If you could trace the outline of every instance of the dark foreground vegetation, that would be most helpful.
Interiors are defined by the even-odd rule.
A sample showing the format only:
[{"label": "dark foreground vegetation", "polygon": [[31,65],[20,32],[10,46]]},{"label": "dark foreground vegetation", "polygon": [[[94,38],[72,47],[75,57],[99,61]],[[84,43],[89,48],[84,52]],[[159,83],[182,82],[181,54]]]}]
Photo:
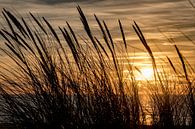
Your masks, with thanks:
[{"label": "dark foreground vegetation", "polygon": [[[40,20],[30,13],[31,21],[27,22],[24,18],[19,18],[15,16],[7,10],[3,10],[2,14],[7,24],[7,27],[2,27],[0,31],[1,38],[4,38],[4,45],[1,49],[1,55],[4,60],[1,60],[0,73],[0,111],[3,116],[3,122],[12,124],[19,129],[114,129],[145,129],[149,128],[158,129],[186,129],[195,129],[195,108],[193,68],[187,61],[175,44],[175,51],[178,55],[178,61],[181,66],[176,66],[169,57],[165,60],[171,71],[163,71],[163,66],[156,65],[155,57],[152,52],[138,25],[135,22],[133,26],[135,32],[151,58],[155,79],[153,82],[148,81],[140,86],[147,86],[147,94],[149,102],[149,108],[143,104],[139,89],[140,84],[136,79],[134,72],[140,70],[135,66],[123,62],[130,62],[128,55],[128,44],[123,27],[119,19],[119,27],[122,43],[116,44],[106,23],[100,20],[95,16],[99,29],[95,31],[100,31],[101,39],[95,36],[91,30],[87,20],[80,7],[77,7],[84,30],[84,38],[75,33],[67,21],[67,27],[60,27],[56,31],[52,26],[43,16]],[[146,126],[149,115],[150,121],[149,126]],[[163,72],[158,72],[159,67],[161,68]],[[128,69],[128,74],[123,72]],[[172,79],[168,79],[171,75]]]}]

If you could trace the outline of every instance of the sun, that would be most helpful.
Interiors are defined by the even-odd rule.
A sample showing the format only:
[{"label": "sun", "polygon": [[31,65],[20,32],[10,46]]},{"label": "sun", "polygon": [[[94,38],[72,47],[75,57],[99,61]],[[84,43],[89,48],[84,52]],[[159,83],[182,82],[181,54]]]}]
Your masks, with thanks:
[{"label": "sun", "polygon": [[141,71],[140,72],[138,76],[137,74],[136,80],[153,80],[154,76],[154,73],[152,68],[143,68],[139,70]]}]

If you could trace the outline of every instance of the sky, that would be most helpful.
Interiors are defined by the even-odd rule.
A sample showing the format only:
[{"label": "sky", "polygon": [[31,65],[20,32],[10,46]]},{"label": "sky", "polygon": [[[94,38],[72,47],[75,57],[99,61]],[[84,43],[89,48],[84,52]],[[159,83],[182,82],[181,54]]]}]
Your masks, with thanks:
[{"label": "sky", "polygon": [[[68,21],[76,32],[82,33],[83,28],[80,22],[79,16],[75,6],[80,5],[88,19],[91,27],[95,30],[98,27],[95,21],[94,16],[94,12],[101,20],[105,20],[111,30],[115,40],[116,41],[120,42],[119,30],[117,20],[120,18],[124,26],[128,41],[130,45],[140,48],[140,44],[138,39],[135,35],[135,33],[132,28],[133,21],[137,22],[143,31],[146,38],[155,54],[160,57],[164,57],[168,55],[172,58],[177,58],[173,47],[173,43],[171,43],[166,39],[172,38],[185,55],[189,58],[190,62],[195,62],[195,53],[194,48],[195,50],[194,44],[186,38],[183,34],[187,35],[190,39],[195,40],[195,14],[195,9],[189,4],[188,0],[0,0],[0,11],[4,8],[12,11],[18,15],[28,18],[29,16],[28,12],[32,12],[36,16],[43,16],[50,21],[52,25],[56,28],[59,26],[65,26],[65,22]],[[149,62],[144,52],[144,51],[138,51],[136,59],[143,64],[143,59],[147,65]],[[2,26],[7,26],[4,23],[2,16],[0,20]],[[0,37],[0,43],[2,40]],[[135,53],[131,54],[135,56]]]}]

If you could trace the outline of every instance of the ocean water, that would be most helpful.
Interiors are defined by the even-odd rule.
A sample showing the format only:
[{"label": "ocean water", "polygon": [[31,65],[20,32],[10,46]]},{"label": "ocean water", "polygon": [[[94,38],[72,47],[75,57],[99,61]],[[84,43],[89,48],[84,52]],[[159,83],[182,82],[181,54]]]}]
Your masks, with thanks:
[{"label": "ocean water", "polygon": [[[178,57],[175,50],[173,46],[175,44],[178,46],[182,53],[188,60],[193,66],[195,63],[195,49],[194,45],[195,37],[195,10],[190,3],[186,0],[0,0],[0,10],[5,8],[28,19],[29,15],[28,12],[31,12],[37,16],[44,16],[51,22],[54,27],[62,26],[66,26],[66,21],[68,21],[76,32],[82,34],[83,27],[80,21],[76,6],[80,5],[88,19],[91,26],[95,34],[98,26],[94,18],[95,13],[101,20],[105,20],[108,26],[111,31],[116,43],[120,43],[121,39],[119,31],[118,22],[118,18],[122,21],[130,48],[129,52],[133,59],[135,64],[141,67],[149,66],[151,62],[143,47],[131,26],[135,20],[141,28],[155,56],[159,58],[164,58],[168,56],[176,63],[178,63],[177,59]],[[1,16],[0,21],[2,26],[6,26]],[[157,59],[157,63],[161,65],[163,64],[162,60]],[[1,45],[3,41],[1,36],[0,38]],[[191,0],[191,2],[195,4],[195,1]]]}]

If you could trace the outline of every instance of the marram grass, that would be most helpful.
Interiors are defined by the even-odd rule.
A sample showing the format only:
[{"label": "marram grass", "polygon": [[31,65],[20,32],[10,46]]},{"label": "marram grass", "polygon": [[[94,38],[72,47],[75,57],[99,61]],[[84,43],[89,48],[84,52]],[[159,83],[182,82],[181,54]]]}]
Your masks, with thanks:
[{"label": "marram grass", "polygon": [[[27,22],[24,18],[19,18],[13,15],[12,13],[5,9],[1,12],[8,27],[2,27],[0,34],[4,41],[4,47],[1,47],[2,56],[6,57],[10,61],[1,60],[0,71],[0,97],[1,101],[0,106],[3,117],[3,122],[13,124],[14,128],[25,129],[113,129],[111,128],[122,129],[155,128],[159,129],[178,128],[195,128],[195,112],[194,85],[193,78],[189,78],[194,74],[192,69],[176,45],[175,48],[181,63],[182,73],[179,73],[171,59],[167,56],[167,62],[172,70],[177,79],[170,81],[166,72],[162,73],[158,72],[155,57],[140,28],[135,22],[133,26],[135,32],[151,58],[155,79],[153,84],[149,82],[141,85],[147,85],[149,93],[144,95],[150,100],[149,109],[144,106],[141,99],[138,82],[135,76],[134,71],[139,69],[132,65],[125,65],[120,59],[120,54],[127,55],[125,60],[128,61],[128,44],[123,26],[120,20],[118,20],[122,43],[116,45],[108,26],[104,21],[100,21],[96,15],[94,16],[100,31],[102,39],[97,38],[93,33],[83,12],[79,6],[77,7],[84,30],[87,36],[82,40],[74,31],[68,21],[66,27],[59,27],[59,29],[55,30],[46,18],[38,19],[30,12],[31,22]],[[124,69],[128,69],[128,80],[124,73]],[[150,125],[146,126],[148,119],[150,115]],[[179,90],[180,86],[184,89]]]}]

